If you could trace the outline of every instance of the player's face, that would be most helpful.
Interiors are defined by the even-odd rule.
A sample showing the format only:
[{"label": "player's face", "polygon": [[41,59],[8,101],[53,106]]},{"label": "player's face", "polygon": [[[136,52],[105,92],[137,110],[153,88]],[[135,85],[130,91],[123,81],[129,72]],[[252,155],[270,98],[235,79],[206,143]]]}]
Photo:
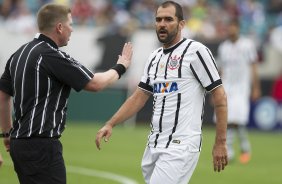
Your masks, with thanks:
[{"label": "player's face", "polygon": [[228,27],[228,31],[229,39],[233,40],[231,41],[236,41],[238,37],[239,33],[239,27],[238,26],[234,24],[230,24]]},{"label": "player's face", "polygon": [[71,33],[73,30],[72,25],[73,23],[71,14],[69,12],[68,17],[68,18],[66,22],[62,23],[61,34],[60,45],[58,46],[65,46],[67,45],[69,40],[70,40]]},{"label": "player's face", "polygon": [[161,7],[159,7],[156,13],[155,23],[156,29],[156,33],[159,41],[164,44],[164,47],[167,48],[175,44],[180,40],[181,36],[181,30],[184,24],[185,24],[183,20],[179,22],[177,17],[175,15],[175,7],[173,6],[169,6],[165,8]]}]

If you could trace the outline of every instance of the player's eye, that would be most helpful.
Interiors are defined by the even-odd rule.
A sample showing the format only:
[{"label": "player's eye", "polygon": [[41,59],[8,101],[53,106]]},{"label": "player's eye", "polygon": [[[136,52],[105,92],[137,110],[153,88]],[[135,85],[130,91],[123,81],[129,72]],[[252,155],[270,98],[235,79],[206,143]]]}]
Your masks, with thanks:
[{"label": "player's eye", "polygon": [[168,22],[170,22],[174,20],[172,17],[165,17],[165,21]]},{"label": "player's eye", "polygon": [[160,18],[162,17],[156,17],[155,21],[156,19],[156,22],[166,21],[164,22],[170,22],[174,21],[173,17],[166,17]]},{"label": "player's eye", "polygon": [[158,17],[156,17],[155,21],[157,22],[161,22],[162,20],[162,18]]}]

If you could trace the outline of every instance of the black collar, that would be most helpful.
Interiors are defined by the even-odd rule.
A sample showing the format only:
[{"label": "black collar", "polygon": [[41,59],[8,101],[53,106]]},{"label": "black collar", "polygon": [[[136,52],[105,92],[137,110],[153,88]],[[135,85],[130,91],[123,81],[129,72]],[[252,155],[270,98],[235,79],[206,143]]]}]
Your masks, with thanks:
[{"label": "black collar", "polygon": [[35,39],[37,39],[41,41],[47,42],[48,43],[53,47],[57,49],[58,49],[58,47],[56,43],[50,38],[46,36],[41,33],[37,33],[35,37]]},{"label": "black collar", "polygon": [[164,47],[163,52],[165,54],[166,54],[171,52],[175,49],[187,39],[185,38],[183,39],[181,40],[183,41],[181,41],[175,45],[169,48],[165,49]]}]

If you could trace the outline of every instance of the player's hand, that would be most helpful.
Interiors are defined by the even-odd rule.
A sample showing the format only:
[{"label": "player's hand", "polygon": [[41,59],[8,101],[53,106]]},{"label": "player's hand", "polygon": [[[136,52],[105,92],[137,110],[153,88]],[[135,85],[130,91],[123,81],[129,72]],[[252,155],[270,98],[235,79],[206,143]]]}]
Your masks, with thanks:
[{"label": "player's hand", "polygon": [[4,144],[5,147],[7,152],[11,151],[10,150],[10,138],[5,137],[3,140]]},{"label": "player's hand", "polygon": [[127,69],[131,63],[132,57],[133,52],[132,45],[129,41],[128,43],[125,43],[123,48],[122,53],[123,54],[119,55],[119,60],[118,58],[117,64],[121,64]]},{"label": "player's hand", "polygon": [[101,139],[104,139],[105,142],[108,142],[110,137],[112,133],[112,126],[108,124],[107,124],[99,130],[96,135],[96,146],[99,150],[101,149],[100,144],[101,146]]},{"label": "player's hand", "polygon": [[215,145],[214,145],[212,153],[213,157],[213,161],[214,171],[221,172],[219,171],[225,170],[223,169],[227,166],[228,162],[227,151],[227,147],[225,143],[215,143]]},{"label": "player's hand", "polygon": [[0,155],[0,168],[3,163],[4,162],[1,154]]},{"label": "player's hand", "polygon": [[260,89],[256,88],[254,88],[251,93],[251,100],[254,102],[258,100],[261,96],[261,92]]}]

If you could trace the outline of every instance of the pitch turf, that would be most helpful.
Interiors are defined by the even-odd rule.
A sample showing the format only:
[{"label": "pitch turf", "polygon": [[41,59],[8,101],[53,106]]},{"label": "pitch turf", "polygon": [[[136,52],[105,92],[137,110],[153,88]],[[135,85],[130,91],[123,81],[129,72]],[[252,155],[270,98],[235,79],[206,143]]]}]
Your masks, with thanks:
[{"label": "pitch turf", "polygon": [[[61,139],[64,147],[64,156],[67,167],[67,184],[117,184],[122,182],[118,182],[120,176],[128,178],[135,181],[140,184],[144,183],[141,172],[140,164],[149,129],[148,126],[138,126],[138,128],[133,129],[122,126],[116,127],[110,140],[110,142],[102,144],[102,150],[98,151],[95,146],[95,135],[101,124],[79,123],[69,123]],[[266,132],[250,131],[250,137],[253,152],[251,162],[246,165],[239,164],[238,160],[234,160],[222,173],[217,173],[213,172],[212,168],[211,151],[214,139],[214,129],[211,127],[203,127],[203,146],[199,162],[190,182],[190,184],[282,184],[282,132]],[[18,182],[15,174],[13,170],[11,161],[8,155],[4,150],[3,144],[1,142],[0,150],[5,160],[4,164],[0,169],[0,184],[17,184]],[[234,145],[238,148],[238,144]]]}]

